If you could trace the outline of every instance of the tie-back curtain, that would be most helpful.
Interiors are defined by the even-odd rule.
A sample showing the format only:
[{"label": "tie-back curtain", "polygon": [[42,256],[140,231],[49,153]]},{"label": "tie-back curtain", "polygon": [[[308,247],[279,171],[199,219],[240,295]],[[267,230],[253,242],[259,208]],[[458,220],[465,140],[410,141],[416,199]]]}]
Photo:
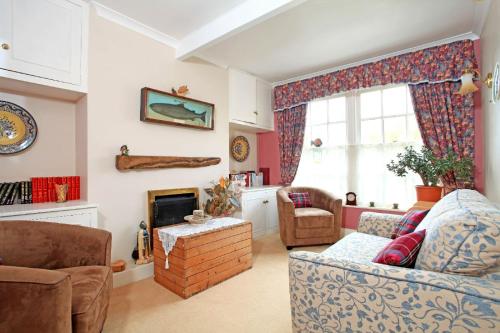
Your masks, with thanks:
[{"label": "tie-back curtain", "polygon": [[[473,95],[469,94],[462,96],[458,94],[461,84],[458,82],[440,82],[442,83],[410,85],[410,91],[412,98],[415,112],[424,144],[433,151],[433,154],[438,157],[443,157],[450,151],[455,152],[460,158],[465,157],[474,158],[474,110]],[[473,179],[467,180],[463,184],[463,180],[457,181],[452,172],[441,178],[442,179],[446,194],[458,188],[473,187]]]},{"label": "tie-back curtain", "polygon": [[302,151],[305,125],[306,112],[307,106],[305,105],[301,105],[283,111],[277,114],[279,142],[281,175],[282,183],[286,185],[290,185],[294,179],[298,168]]},{"label": "tie-back curtain", "polygon": [[379,61],[337,71],[314,77],[274,87],[274,111],[281,111],[296,106],[306,104],[310,101],[332,95],[341,92],[390,84],[414,84],[428,82],[432,83],[446,81],[458,81],[465,69],[477,69],[478,65],[474,53],[474,46],[472,40],[463,40],[384,59]]},{"label": "tie-back curtain", "polygon": [[[289,184],[293,181],[299,164],[302,147],[307,103],[316,99],[347,91],[391,84],[404,84],[418,85],[412,89],[413,102],[418,105],[415,109],[420,126],[423,140],[438,156],[442,156],[442,143],[436,144],[436,134],[424,128],[429,125],[429,113],[437,132],[446,133],[456,141],[452,145],[455,152],[461,156],[474,156],[474,129],[473,104],[471,96],[463,99],[452,95],[446,90],[459,85],[451,81],[459,81],[465,69],[477,69],[478,65],[474,52],[474,46],[472,40],[463,40],[384,59],[379,61],[341,70],[294,82],[281,85],[274,88],[274,111],[277,111],[281,174],[283,183]],[[438,113],[444,111],[450,113],[448,121],[438,119]],[[445,177],[446,186],[456,186],[454,177]],[[431,90],[435,92],[424,94],[423,90]],[[465,123],[469,123],[465,131]]]}]

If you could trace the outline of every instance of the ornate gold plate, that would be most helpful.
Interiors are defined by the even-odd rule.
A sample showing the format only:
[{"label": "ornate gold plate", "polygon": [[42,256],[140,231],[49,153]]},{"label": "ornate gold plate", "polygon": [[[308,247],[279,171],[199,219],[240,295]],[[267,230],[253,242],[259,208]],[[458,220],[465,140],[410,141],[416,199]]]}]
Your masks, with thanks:
[{"label": "ornate gold plate", "polygon": [[233,139],[231,146],[231,150],[232,156],[236,161],[241,162],[245,161],[248,158],[250,150],[250,146],[248,140],[243,136],[238,136]]},{"label": "ornate gold plate", "polygon": [[35,140],[37,135],[37,126],[35,120],[28,111],[18,105],[5,101],[0,101],[0,154],[10,154],[19,152],[24,150],[31,146]]}]

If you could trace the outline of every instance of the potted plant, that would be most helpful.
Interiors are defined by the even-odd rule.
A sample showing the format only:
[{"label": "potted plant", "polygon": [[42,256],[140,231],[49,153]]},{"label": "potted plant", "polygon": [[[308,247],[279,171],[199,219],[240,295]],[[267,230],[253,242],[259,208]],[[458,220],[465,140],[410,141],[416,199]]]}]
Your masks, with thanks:
[{"label": "potted plant", "polygon": [[398,177],[403,177],[407,175],[409,171],[417,173],[422,179],[423,185],[416,185],[417,201],[427,201],[434,202],[439,201],[442,195],[442,187],[437,185],[441,177],[452,171],[453,171],[457,180],[465,184],[470,180],[473,170],[473,163],[472,159],[467,157],[459,159],[455,153],[449,152],[445,157],[440,159],[434,156],[431,150],[423,146],[420,152],[416,151],[412,146],[406,146],[404,152],[397,155],[397,161],[392,160],[387,166],[388,170],[394,172]]}]

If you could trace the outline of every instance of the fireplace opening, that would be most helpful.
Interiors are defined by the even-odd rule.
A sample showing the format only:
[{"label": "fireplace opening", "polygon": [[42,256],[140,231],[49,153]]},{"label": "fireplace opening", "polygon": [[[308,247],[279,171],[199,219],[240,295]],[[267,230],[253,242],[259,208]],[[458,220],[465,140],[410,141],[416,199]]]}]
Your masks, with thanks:
[{"label": "fireplace opening", "polygon": [[153,223],[152,227],[154,228],[182,223],[184,222],[184,216],[192,214],[193,210],[198,209],[198,200],[194,193],[188,194],[181,194],[162,196],[157,196],[153,204]]},{"label": "fireplace opening", "polygon": [[[182,188],[180,189],[174,189],[156,190],[148,191],[148,210],[149,214],[148,225],[148,229],[151,235],[154,228],[184,223],[184,216],[192,214],[193,210],[198,209],[199,205],[198,201],[199,195],[198,188]],[[155,237],[151,237],[151,244],[154,238]]]}]

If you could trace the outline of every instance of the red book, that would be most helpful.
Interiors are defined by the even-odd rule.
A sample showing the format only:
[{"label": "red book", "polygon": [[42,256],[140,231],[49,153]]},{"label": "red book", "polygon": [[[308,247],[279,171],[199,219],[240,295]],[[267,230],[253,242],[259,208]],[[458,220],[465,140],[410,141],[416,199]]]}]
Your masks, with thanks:
[{"label": "red book", "polygon": [[42,202],[47,202],[49,201],[48,196],[49,193],[48,188],[48,178],[46,177],[44,177],[42,182],[43,186],[42,188],[43,190],[43,197]]},{"label": "red book", "polygon": [[37,181],[36,177],[32,177],[31,179],[32,185],[32,203],[37,203],[37,199],[38,199],[36,191],[37,185]]},{"label": "red book", "polygon": [[72,176],[71,179],[71,200],[75,200],[76,198],[76,183],[75,176]]},{"label": "red book", "polygon": [[73,177],[71,176],[69,177],[67,177],[68,185],[68,200],[73,200],[73,190],[74,192]]},{"label": "red book", "polygon": [[76,200],[80,200],[80,176],[76,176]]},{"label": "red book", "polygon": [[51,202],[53,201],[53,192],[54,190],[53,177],[49,177],[47,178],[48,190],[48,201]]}]

